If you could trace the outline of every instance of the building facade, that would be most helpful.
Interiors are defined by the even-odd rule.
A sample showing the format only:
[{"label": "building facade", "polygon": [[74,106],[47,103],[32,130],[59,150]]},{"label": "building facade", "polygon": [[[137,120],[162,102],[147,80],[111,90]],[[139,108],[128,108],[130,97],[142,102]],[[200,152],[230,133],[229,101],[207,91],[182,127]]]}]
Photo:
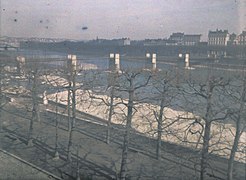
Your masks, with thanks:
[{"label": "building facade", "polygon": [[168,41],[173,43],[171,44],[186,46],[193,46],[199,44],[199,43],[201,40],[201,35],[199,34],[186,34],[179,32],[175,33],[172,33],[172,36],[171,34],[168,40],[170,40]]},{"label": "building facade", "polygon": [[200,34],[196,35],[197,34],[191,35],[193,34],[189,35],[184,35],[183,40],[183,45],[188,46],[193,46],[199,44],[201,40],[201,35]]},{"label": "building facade", "polygon": [[208,38],[208,45],[215,46],[227,46],[230,39],[230,33],[229,35],[228,30],[224,30],[224,31],[216,29],[218,30],[214,31],[209,31]]},{"label": "building facade", "polygon": [[229,37],[228,45],[237,45],[238,43],[238,37],[235,33],[231,33],[233,34],[230,34],[230,39]]},{"label": "building facade", "polygon": [[121,46],[127,46],[131,45],[131,41],[130,38],[123,38],[118,40],[118,44]]},{"label": "building facade", "polygon": [[246,43],[246,31],[243,31],[238,37],[238,45],[244,45],[245,47]]},{"label": "building facade", "polygon": [[184,35],[184,33],[178,32],[176,33],[172,33],[172,35],[170,35],[169,40],[177,43],[177,45],[183,45]]}]

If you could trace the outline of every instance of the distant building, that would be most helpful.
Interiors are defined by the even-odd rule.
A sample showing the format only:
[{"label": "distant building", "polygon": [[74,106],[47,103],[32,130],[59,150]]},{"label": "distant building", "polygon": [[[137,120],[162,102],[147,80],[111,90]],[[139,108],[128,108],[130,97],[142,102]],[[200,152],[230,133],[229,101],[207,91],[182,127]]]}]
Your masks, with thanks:
[{"label": "distant building", "polygon": [[144,46],[165,46],[167,42],[167,40],[165,39],[147,39],[145,40],[144,41]]},{"label": "distant building", "polygon": [[237,45],[238,43],[238,38],[236,34],[235,33],[231,33],[233,34],[230,34],[230,39],[229,37],[228,45]]},{"label": "distant building", "polygon": [[224,30],[224,31],[216,29],[218,30],[214,31],[209,31],[208,38],[208,45],[217,46],[227,46],[230,39],[230,33],[229,35],[228,30]]},{"label": "distant building", "polygon": [[208,42],[202,41],[200,43],[199,41],[199,46],[207,46],[208,44]]},{"label": "distant building", "polygon": [[177,43],[177,45],[183,45],[184,35],[184,33],[178,32],[176,33],[172,33],[172,35],[170,35],[169,40]]},{"label": "distant building", "polygon": [[169,40],[168,38],[169,42],[168,45],[176,45],[193,46],[199,44],[199,43],[201,40],[201,34],[186,34],[179,32],[175,33],[172,33],[172,35],[170,35]]},{"label": "distant building", "polygon": [[101,39],[97,38],[96,40],[92,40],[88,42],[87,43],[87,44],[94,45],[99,45],[114,46],[126,46],[131,45],[131,41],[130,38],[113,39],[112,40],[106,39]]},{"label": "distant building", "polygon": [[124,38],[122,39],[123,43],[123,46],[126,46],[131,45],[131,41],[130,38]]},{"label": "distant building", "polygon": [[103,40],[101,43],[101,44],[108,45],[124,46],[126,46],[131,44],[130,38],[120,38],[122,39],[117,39],[107,40]]},{"label": "distant building", "polygon": [[167,46],[176,46],[180,45],[177,41],[171,40],[167,40],[166,43]]},{"label": "distant building", "polygon": [[109,43],[113,45],[122,46],[127,46],[131,45],[131,41],[130,38],[120,38],[122,39],[117,39],[109,40],[108,44]]},{"label": "distant building", "polygon": [[193,46],[199,44],[201,40],[201,34],[197,34],[191,35],[193,34],[189,35],[184,35],[183,38],[183,45],[188,46]]},{"label": "distant building", "polygon": [[238,37],[238,45],[244,45],[245,47],[246,43],[246,31],[243,31]]}]

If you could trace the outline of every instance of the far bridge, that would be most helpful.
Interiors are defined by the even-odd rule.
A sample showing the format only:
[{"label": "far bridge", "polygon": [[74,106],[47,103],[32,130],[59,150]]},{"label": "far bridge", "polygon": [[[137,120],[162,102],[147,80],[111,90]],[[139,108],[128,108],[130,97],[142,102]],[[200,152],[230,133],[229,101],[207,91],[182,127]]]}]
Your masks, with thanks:
[{"label": "far bridge", "polygon": [[18,50],[19,47],[17,46],[6,44],[0,44],[0,51],[9,51]]}]

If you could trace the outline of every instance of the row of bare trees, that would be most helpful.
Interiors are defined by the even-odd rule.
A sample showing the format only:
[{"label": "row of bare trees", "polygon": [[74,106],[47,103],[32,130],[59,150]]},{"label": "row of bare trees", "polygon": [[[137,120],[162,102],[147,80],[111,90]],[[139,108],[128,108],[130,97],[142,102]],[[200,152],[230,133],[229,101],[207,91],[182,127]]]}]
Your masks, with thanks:
[{"label": "row of bare trees", "polygon": [[[243,71],[234,77],[222,77],[224,76],[214,74],[209,70],[205,78],[203,77],[189,76],[189,78],[183,78],[181,83],[177,85],[176,73],[174,75],[171,71],[155,73],[137,72],[133,73],[128,71],[122,73],[120,76],[126,77],[123,81],[125,85],[112,83],[112,85],[110,92],[110,101],[107,105],[109,109],[109,125],[112,120],[113,102],[115,91],[121,92],[122,91],[127,92],[127,103],[125,103],[127,110],[125,132],[122,155],[120,178],[124,179],[126,178],[127,150],[128,150],[130,129],[132,128],[133,110],[136,109],[135,105],[141,103],[146,98],[143,94],[141,98],[136,98],[136,90],[140,88],[147,88],[153,91],[149,91],[148,98],[149,102],[157,104],[159,108],[152,111],[157,123],[157,136],[156,155],[157,159],[160,159],[162,139],[162,133],[169,127],[174,125],[182,119],[190,120],[194,121],[187,127],[195,126],[199,126],[194,132],[191,128],[187,128],[187,131],[192,134],[198,134],[198,139],[195,147],[200,149],[200,179],[205,179],[210,166],[209,161],[210,154],[216,151],[222,151],[226,149],[230,151],[229,155],[230,159],[228,165],[227,175],[228,179],[233,179],[232,173],[233,171],[233,163],[235,160],[235,154],[238,150],[238,144],[241,136],[245,129],[245,112],[245,72]],[[220,132],[214,133],[212,128],[213,124],[219,123],[222,124],[233,123],[234,121],[236,124],[233,144],[230,148],[226,147],[215,148],[222,142],[222,136],[228,136],[224,130]],[[179,116],[176,118],[169,121],[167,116],[165,116],[165,107],[171,107],[176,104],[177,96],[181,97],[183,99],[183,103],[177,105],[186,111],[190,112],[196,116],[187,117]],[[143,84],[137,87],[134,83],[138,82],[137,76],[145,77],[148,73],[148,80],[143,78],[140,80]],[[216,136],[221,136],[216,140],[210,141]],[[120,77],[117,77],[119,82],[121,82]],[[108,138],[107,136],[107,143],[109,143]]]},{"label": "row of bare trees", "polygon": [[[52,92],[55,92],[55,99],[51,99],[56,103],[56,114],[58,113],[57,105],[62,102],[58,98],[57,93],[67,91],[67,96],[66,107],[68,121],[67,160],[72,162],[72,151],[74,135],[76,128],[76,113],[79,102],[78,91],[89,94],[89,101],[96,99],[101,101],[103,106],[107,108],[107,130],[105,140],[107,144],[111,143],[112,134],[111,132],[115,114],[119,113],[116,107],[123,106],[127,109],[123,112],[124,132],[124,138],[122,144],[122,155],[119,175],[119,179],[127,179],[127,174],[128,154],[131,134],[134,127],[133,124],[134,118],[143,104],[149,106],[145,119],[151,122],[155,122],[157,125],[152,127],[156,138],[156,158],[161,161],[162,157],[162,146],[165,134],[179,138],[179,133],[182,131],[187,134],[198,136],[193,143],[191,139],[180,139],[187,144],[195,143],[197,148],[200,153],[200,180],[206,179],[209,166],[210,154],[216,151],[220,151],[229,150],[229,157],[227,174],[228,180],[233,180],[233,165],[235,161],[236,154],[242,146],[240,140],[241,135],[245,132],[245,107],[246,79],[244,70],[238,76],[225,78],[224,76],[209,71],[206,75],[197,76],[195,73],[177,80],[177,75],[175,71],[170,70],[166,70],[154,72],[132,69],[127,69],[123,71],[113,71],[109,72],[99,71],[82,71],[82,75],[78,76],[77,70],[72,67],[60,69],[56,71],[41,71],[37,66],[33,66],[24,74],[28,76],[31,84],[30,93],[32,100],[32,114],[28,134],[28,144],[32,145],[33,135],[33,123],[41,121],[39,113],[39,91],[40,87],[44,85],[52,87]],[[212,126],[217,123],[224,124],[235,124],[235,131],[230,131],[233,135],[233,141],[227,143],[231,146],[213,148],[222,142],[222,137],[226,135],[224,129],[217,133],[213,131]],[[189,113],[186,117],[180,114],[171,117],[166,111],[167,107]],[[188,128],[176,132],[169,129],[171,128],[175,129],[181,121],[186,123]],[[58,149],[58,130],[56,129],[55,154],[59,156]],[[4,79],[1,77],[0,95],[2,104],[2,83]],[[45,76],[45,85],[39,82]],[[3,71],[4,67],[0,67],[1,76]],[[59,126],[56,115],[56,128]],[[216,140],[212,140],[216,136],[221,137]],[[85,108],[81,111],[87,111]]]}]

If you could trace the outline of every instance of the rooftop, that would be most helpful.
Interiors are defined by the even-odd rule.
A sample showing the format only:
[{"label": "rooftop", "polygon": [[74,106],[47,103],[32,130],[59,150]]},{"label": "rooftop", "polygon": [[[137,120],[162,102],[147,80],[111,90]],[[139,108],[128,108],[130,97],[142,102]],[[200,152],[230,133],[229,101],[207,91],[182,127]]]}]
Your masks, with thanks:
[{"label": "rooftop", "polygon": [[215,31],[211,31],[210,29],[209,34],[228,34],[228,30],[218,30],[218,29]]}]

